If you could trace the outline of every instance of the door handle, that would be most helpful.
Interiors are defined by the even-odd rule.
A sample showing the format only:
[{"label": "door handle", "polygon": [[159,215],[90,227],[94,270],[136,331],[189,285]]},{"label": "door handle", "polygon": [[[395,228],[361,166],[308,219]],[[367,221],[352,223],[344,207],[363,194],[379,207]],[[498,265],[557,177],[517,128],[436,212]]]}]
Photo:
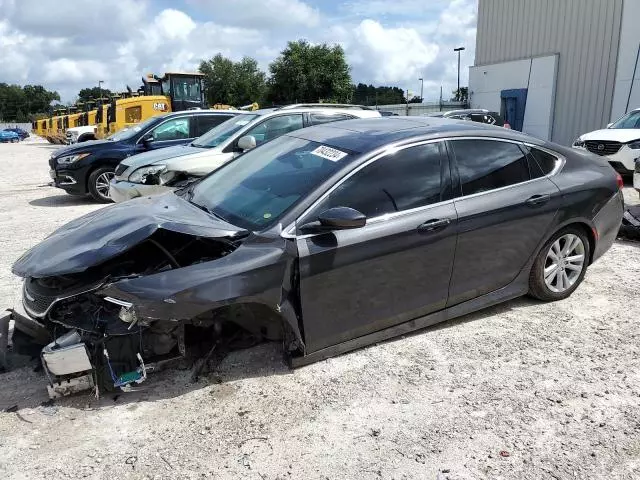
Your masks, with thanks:
[{"label": "door handle", "polygon": [[551,197],[549,194],[541,194],[539,195],[535,195],[526,200],[525,203],[527,206],[534,207],[540,206],[545,204],[550,201]]},{"label": "door handle", "polygon": [[446,227],[451,223],[451,219],[446,218],[444,219],[433,219],[425,222],[417,227],[418,232],[422,233],[433,232],[442,229]]}]

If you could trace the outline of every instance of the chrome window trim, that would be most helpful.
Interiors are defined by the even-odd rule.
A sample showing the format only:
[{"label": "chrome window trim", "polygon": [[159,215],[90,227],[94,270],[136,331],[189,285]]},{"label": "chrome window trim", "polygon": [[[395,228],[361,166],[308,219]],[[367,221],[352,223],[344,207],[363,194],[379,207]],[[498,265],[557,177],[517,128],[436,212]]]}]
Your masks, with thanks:
[{"label": "chrome window trim", "polygon": [[[443,139],[439,138],[437,139],[422,140],[413,143],[399,146],[390,146],[363,163],[343,177],[330,188],[290,224],[285,228],[281,234],[283,238],[305,238],[318,234],[313,234],[298,236],[295,235],[295,227],[298,221],[305,216],[343,183],[351,177],[366,167],[379,159],[407,148],[446,141]],[[424,208],[442,204],[448,202],[448,201],[439,202],[421,207],[417,207],[413,209],[381,215],[367,220],[367,226],[371,223],[376,223],[387,219],[388,216],[397,216],[397,214],[405,214],[408,212],[417,211]]]},{"label": "chrome window trim", "polygon": [[366,225],[394,219],[400,216],[414,213],[431,208],[448,204],[460,199],[472,198],[508,189],[554,176],[561,171],[566,162],[566,158],[558,153],[530,142],[495,137],[475,136],[467,136],[463,137],[446,137],[419,141],[409,144],[397,146],[391,146],[371,158],[342,178],[337,182],[282,231],[281,237],[287,239],[303,239],[318,235],[317,233],[301,235],[295,235],[295,227],[298,221],[305,216],[345,181],[358,172],[375,161],[389,154],[408,148],[433,143],[460,140],[489,140],[515,144],[519,146],[523,145],[541,150],[556,158],[556,165],[550,173],[540,177],[511,185],[469,195],[463,195],[447,200],[407,210],[382,215],[368,219]]}]

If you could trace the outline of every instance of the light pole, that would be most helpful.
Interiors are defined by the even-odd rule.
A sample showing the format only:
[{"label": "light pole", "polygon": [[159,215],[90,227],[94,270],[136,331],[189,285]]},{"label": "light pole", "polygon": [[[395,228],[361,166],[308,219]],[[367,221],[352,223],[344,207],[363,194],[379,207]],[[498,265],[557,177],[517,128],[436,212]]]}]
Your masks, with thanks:
[{"label": "light pole", "polygon": [[454,52],[458,52],[458,64],[457,75],[458,79],[457,82],[457,95],[459,102],[461,97],[460,88],[460,52],[465,50],[465,47],[457,47],[459,48],[454,48]]},{"label": "light pole", "polygon": [[420,98],[420,102],[423,103],[423,86],[424,82],[423,78],[422,78],[417,79],[421,82],[421,88],[420,92],[421,92]]},{"label": "light pole", "polygon": [[99,99],[100,103],[102,103],[101,101],[102,97],[102,93],[101,88],[102,83],[104,83],[104,81],[100,80],[98,81],[99,93]]}]

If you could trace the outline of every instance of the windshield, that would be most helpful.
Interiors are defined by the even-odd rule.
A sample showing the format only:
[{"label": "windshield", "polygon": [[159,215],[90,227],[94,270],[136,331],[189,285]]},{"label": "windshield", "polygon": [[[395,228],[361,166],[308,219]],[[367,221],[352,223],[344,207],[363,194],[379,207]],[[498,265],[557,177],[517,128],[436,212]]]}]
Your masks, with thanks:
[{"label": "windshield", "polygon": [[239,115],[224,122],[212,129],[192,142],[192,146],[203,148],[212,148],[219,145],[225,141],[235,133],[260,115],[250,114],[246,114],[244,115]]},{"label": "windshield", "polygon": [[627,114],[616,121],[608,128],[612,129],[640,129],[640,111],[635,111]]},{"label": "windshield", "polygon": [[121,130],[107,137],[107,140],[114,141],[118,141],[130,139],[143,130],[159,121],[160,117],[156,116],[148,119],[142,122],[127,128]]},{"label": "windshield", "polygon": [[262,230],[275,222],[289,209],[341,167],[352,154],[314,142],[293,137],[282,136],[246,153],[207,176],[193,188],[192,203],[204,208],[219,217],[233,224],[249,230]]},{"label": "windshield", "polygon": [[173,94],[173,99],[179,101],[201,102],[201,82],[200,78],[178,77],[172,78]]}]

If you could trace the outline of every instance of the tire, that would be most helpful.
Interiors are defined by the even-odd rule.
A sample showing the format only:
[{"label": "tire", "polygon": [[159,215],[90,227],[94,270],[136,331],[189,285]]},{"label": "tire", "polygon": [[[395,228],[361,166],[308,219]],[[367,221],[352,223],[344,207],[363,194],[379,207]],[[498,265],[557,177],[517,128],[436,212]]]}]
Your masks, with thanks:
[{"label": "tire", "polygon": [[88,179],[88,189],[92,198],[98,202],[103,203],[108,203],[113,202],[109,196],[109,182],[114,176],[114,168],[102,167],[91,172]]},{"label": "tire", "polygon": [[581,228],[571,226],[561,230],[552,236],[545,244],[535,259],[529,278],[529,295],[543,301],[555,301],[565,299],[573,293],[583,280],[587,270],[590,256],[590,244],[587,235]]}]

